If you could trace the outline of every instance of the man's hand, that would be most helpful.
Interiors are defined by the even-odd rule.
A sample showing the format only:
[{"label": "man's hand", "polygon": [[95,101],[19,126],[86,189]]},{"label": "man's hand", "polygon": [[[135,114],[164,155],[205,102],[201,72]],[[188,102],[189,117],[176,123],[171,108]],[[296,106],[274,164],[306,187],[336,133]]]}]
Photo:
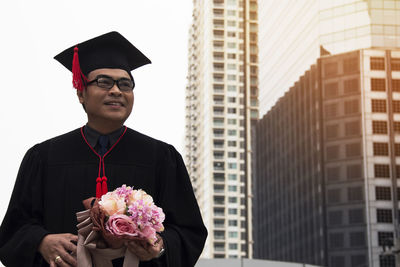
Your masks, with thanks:
[{"label": "man's hand", "polygon": [[78,238],[76,235],[67,233],[63,234],[49,234],[45,236],[39,246],[39,251],[50,266],[50,267],[54,267],[59,266],[64,267],[77,266],[76,253],[77,248],[75,244],[70,241],[77,242]]},{"label": "man's hand", "polygon": [[162,248],[164,248],[162,237],[157,234],[158,239],[154,245],[149,244],[147,241],[134,241],[126,242],[125,244],[130,251],[138,257],[140,261],[148,261],[158,256]]}]

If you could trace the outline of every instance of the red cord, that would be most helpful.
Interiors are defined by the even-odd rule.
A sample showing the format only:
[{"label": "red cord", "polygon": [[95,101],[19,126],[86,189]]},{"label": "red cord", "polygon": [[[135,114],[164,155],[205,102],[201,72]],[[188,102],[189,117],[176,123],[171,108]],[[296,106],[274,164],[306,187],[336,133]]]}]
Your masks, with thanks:
[{"label": "red cord", "polygon": [[[102,198],[100,197],[108,192],[107,183],[107,178],[105,175],[105,165],[104,160],[105,156],[109,154],[110,152],[119,142],[127,131],[127,127],[125,126],[124,125],[125,129],[121,135],[110,149],[101,157],[89,143],[84,135],[83,130],[84,126],[82,127],[81,128],[81,134],[83,138],[86,143],[90,148],[99,158],[99,167],[98,176],[96,180],[96,198]],[[103,167],[103,177],[101,177],[101,167]]]}]

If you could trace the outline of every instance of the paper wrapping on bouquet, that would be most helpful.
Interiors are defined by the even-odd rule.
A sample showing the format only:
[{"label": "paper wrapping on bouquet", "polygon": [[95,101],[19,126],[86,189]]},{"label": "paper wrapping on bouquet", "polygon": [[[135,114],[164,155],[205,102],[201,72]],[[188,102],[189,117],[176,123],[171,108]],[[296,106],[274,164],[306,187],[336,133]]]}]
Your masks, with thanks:
[{"label": "paper wrapping on bouquet", "polygon": [[113,267],[111,260],[124,257],[123,267],[138,267],[139,263],[137,256],[132,253],[124,246],[117,248],[108,248],[102,237],[102,233],[93,229],[93,223],[90,215],[92,210],[87,210],[76,213],[78,224],[77,226],[78,230],[77,257],[78,267]]}]

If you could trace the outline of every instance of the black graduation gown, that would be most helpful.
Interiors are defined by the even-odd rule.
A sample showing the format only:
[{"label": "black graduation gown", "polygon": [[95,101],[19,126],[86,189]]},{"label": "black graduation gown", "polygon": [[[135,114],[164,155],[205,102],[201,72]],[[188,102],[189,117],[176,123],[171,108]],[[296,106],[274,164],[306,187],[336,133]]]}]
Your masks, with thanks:
[{"label": "black graduation gown", "polygon": [[[98,175],[99,159],[85,142],[79,129],[73,131],[46,141],[31,148],[23,159],[7,211],[0,229],[0,258],[4,265],[11,267],[30,266],[49,266],[37,251],[42,238],[49,233],[77,233],[75,212],[83,210],[82,200],[95,196],[96,179]],[[207,230],[204,226],[188,175],[181,156],[172,146],[139,133],[128,128],[124,136],[105,158],[105,173],[108,178],[108,186],[109,192],[124,184],[132,186],[136,189],[142,189],[152,196],[156,205],[162,207],[166,217],[164,224],[165,230],[162,235],[167,253],[159,259],[140,263],[140,267],[151,266],[190,267],[194,265],[202,251],[207,234]]]}]

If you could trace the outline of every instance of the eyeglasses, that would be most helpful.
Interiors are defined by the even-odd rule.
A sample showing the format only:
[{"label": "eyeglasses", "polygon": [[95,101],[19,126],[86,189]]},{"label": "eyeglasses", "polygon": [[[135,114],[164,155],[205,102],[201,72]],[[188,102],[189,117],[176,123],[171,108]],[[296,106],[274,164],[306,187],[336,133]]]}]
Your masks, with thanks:
[{"label": "eyeglasses", "polygon": [[126,78],[121,78],[117,80],[115,80],[111,77],[106,75],[98,75],[94,80],[86,82],[88,86],[89,85],[95,82],[96,82],[97,86],[104,89],[110,90],[115,84],[116,83],[119,90],[123,92],[127,92],[132,91],[135,85],[134,81],[130,79]]}]

